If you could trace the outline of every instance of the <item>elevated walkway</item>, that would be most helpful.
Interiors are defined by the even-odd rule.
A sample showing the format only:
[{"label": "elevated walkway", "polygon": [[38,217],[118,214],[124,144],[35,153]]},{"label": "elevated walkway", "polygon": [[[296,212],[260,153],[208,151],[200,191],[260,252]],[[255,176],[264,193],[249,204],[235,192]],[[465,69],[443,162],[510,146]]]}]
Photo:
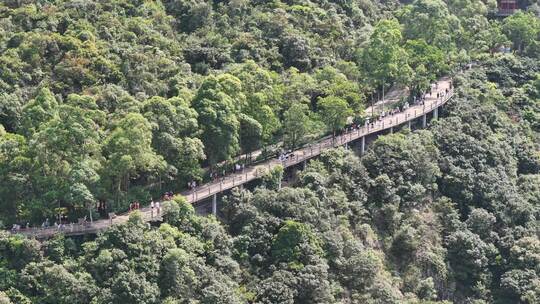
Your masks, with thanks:
[{"label": "elevated walkway", "polygon": [[[442,78],[437,82],[437,87],[430,96],[426,96],[425,103],[411,106],[407,109],[356,129],[347,132],[334,138],[326,138],[293,151],[288,159],[284,161],[276,159],[271,159],[253,166],[246,167],[243,172],[228,175],[222,179],[199,186],[195,190],[182,192],[188,202],[193,204],[212,197],[212,212],[216,214],[216,196],[220,193],[245,184],[261,177],[269,170],[279,165],[285,168],[294,166],[316,157],[327,150],[353,142],[359,141],[362,154],[365,150],[367,136],[379,134],[388,131],[392,132],[395,127],[405,124],[409,124],[416,119],[421,119],[423,127],[426,127],[427,114],[433,113],[434,120],[438,117],[438,108],[447,103],[453,96],[450,78]],[[113,219],[107,220],[99,220],[92,223],[67,225],[61,229],[54,227],[42,229],[38,228],[23,229],[12,232],[38,238],[46,238],[58,233],[62,233],[66,235],[79,235],[96,233],[102,231],[115,224],[127,222],[130,214],[126,213],[117,216]],[[155,221],[161,219],[151,215],[151,208],[141,208],[141,212],[145,221]],[[436,98],[439,92],[440,97]]]}]

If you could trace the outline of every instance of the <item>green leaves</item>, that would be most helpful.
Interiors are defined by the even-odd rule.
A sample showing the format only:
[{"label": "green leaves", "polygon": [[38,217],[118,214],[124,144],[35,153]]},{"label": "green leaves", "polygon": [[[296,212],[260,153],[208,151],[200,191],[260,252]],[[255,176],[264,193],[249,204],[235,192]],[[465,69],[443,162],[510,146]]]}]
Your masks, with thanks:
[{"label": "green leaves", "polygon": [[362,51],[362,65],[369,76],[375,81],[375,85],[384,87],[386,84],[391,83],[396,80],[403,84],[407,83],[410,72],[410,68],[407,63],[407,54],[401,46],[402,42],[401,26],[396,19],[387,19],[379,22],[376,26],[370,38],[369,45]]},{"label": "green leaves", "polygon": [[[310,227],[304,224],[292,221],[285,221],[283,226],[280,228],[278,233],[273,241],[272,248],[272,257],[277,262],[283,262],[290,263],[294,269],[294,267],[303,267],[309,257],[303,255],[316,254],[321,254],[321,249],[319,246],[318,241],[311,231]],[[308,249],[304,247],[308,245]]]},{"label": "green leaves", "polygon": [[193,106],[199,115],[198,119],[202,132],[201,136],[210,165],[215,165],[220,161],[230,159],[239,149],[239,130],[240,124],[236,116],[242,107],[245,98],[241,92],[241,84],[239,80],[233,76],[226,74],[217,77],[211,76],[206,79],[198,91],[193,101]]},{"label": "green leaves", "polygon": [[257,149],[261,146],[261,141],[262,137],[263,129],[262,125],[256,120],[244,114],[239,114],[240,130],[240,143],[241,149],[243,153],[248,153],[253,151]]},{"label": "green leaves", "polygon": [[21,128],[24,134],[28,136],[36,132],[40,125],[40,124],[45,123],[54,117],[55,117],[57,109],[58,104],[55,97],[50,90],[43,88],[38,93],[36,97],[23,108],[21,123]]},{"label": "green leaves", "polygon": [[115,128],[105,140],[104,147],[104,155],[107,160],[106,166],[107,170],[106,174],[111,177],[116,185],[115,190],[119,195],[121,191],[128,191],[130,184],[130,179],[139,176],[139,174],[146,173],[150,175],[155,175],[164,169],[165,163],[162,157],[156,154],[151,145],[152,141],[152,131],[150,123],[141,114],[131,113],[120,120]]},{"label": "green leaves", "polygon": [[458,37],[461,31],[461,26],[457,17],[450,13],[445,2],[441,0],[416,0],[410,5],[405,7],[398,17],[404,26],[404,34],[407,39],[424,39],[427,43],[435,46],[441,49],[447,50],[451,50],[455,48],[455,38]]},{"label": "green leaves", "polygon": [[283,129],[284,137],[284,142],[287,147],[294,148],[298,146],[298,144],[303,143],[306,137],[310,133],[311,120],[308,114],[308,108],[305,104],[296,102],[292,104],[290,108],[284,113]]},{"label": "green leaves", "polygon": [[531,13],[518,12],[505,19],[502,26],[503,31],[512,42],[515,50],[520,53],[522,52],[536,40],[538,40],[538,35],[540,32],[540,20]]},{"label": "green leaves", "polygon": [[346,126],[348,118],[349,118],[353,115],[353,111],[349,107],[346,101],[342,99],[337,97],[330,96],[323,98],[319,99],[318,103],[318,107],[320,108],[319,114],[329,130],[332,132],[333,136],[335,136],[335,133],[341,129]]},{"label": "green leaves", "polygon": [[142,106],[143,115],[146,117],[152,126],[152,146],[155,151],[164,158],[167,163],[173,167],[168,170],[173,172],[171,179],[180,179],[182,183],[200,178],[201,170],[199,162],[205,159],[203,143],[199,139],[195,137],[198,133],[198,113],[191,107],[188,102],[178,96],[167,100],[160,97],[153,97],[145,102]]}]

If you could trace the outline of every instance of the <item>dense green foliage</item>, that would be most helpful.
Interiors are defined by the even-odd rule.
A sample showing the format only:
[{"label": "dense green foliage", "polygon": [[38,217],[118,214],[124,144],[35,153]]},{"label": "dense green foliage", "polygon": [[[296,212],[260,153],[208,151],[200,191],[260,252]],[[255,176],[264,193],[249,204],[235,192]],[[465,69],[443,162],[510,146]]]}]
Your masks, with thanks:
[{"label": "dense green foliage", "polygon": [[59,236],[42,243],[4,233],[0,235],[0,286],[2,303],[465,303],[537,303],[540,299],[540,242],[537,235],[540,212],[540,141],[537,117],[540,89],[538,85],[540,68],[534,60],[503,54],[455,77],[458,95],[445,110],[447,115],[428,130],[408,131],[380,137],[362,159],[342,148],[327,152],[297,175],[295,187],[278,188],[283,170],[278,168],[264,179],[263,185],[254,191],[236,190],[224,201],[222,223],[211,217],[196,216],[193,208],[180,197],[165,203],[165,222],[158,227],[146,226],[135,212],[128,223],[114,226],[94,240],[83,243]]},{"label": "dense green foliage", "polygon": [[[285,170],[279,166],[262,178],[260,186],[252,191],[235,189],[221,203],[222,219],[198,216],[180,195],[163,204],[165,222],[152,228],[134,211],[127,223],[114,226],[94,238],[67,238],[59,236],[42,242],[0,231],[0,303],[91,303],[322,303],[496,303],[540,303],[540,62],[540,19],[534,15],[535,7],[500,20],[487,18],[495,7],[495,0],[466,0],[367,1],[291,0],[258,1],[118,0],[88,1],[48,0],[7,0],[0,3],[0,226],[16,223],[39,223],[62,212],[72,220],[93,211],[96,201],[106,201],[110,211],[125,210],[131,199],[148,200],[151,196],[207,177],[204,167],[216,167],[242,153],[270,150],[275,143],[291,149],[320,136],[338,132],[350,118],[361,118],[370,98],[382,97],[391,86],[409,86],[412,95],[424,92],[437,77],[453,72],[456,96],[429,130],[405,131],[378,138],[361,158],[342,148],[327,152],[289,180],[291,187],[280,187]],[[512,53],[500,53],[501,46],[511,46]],[[472,69],[459,70],[472,61]]]},{"label": "dense green foliage", "polygon": [[73,220],[86,214],[97,201],[107,202],[108,211],[124,211],[133,199],[145,201],[168,190],[179,191],[191,180],[202,181],[209,177],[206,169],[259,149],[273,154],[277,144],[287,148],[296,147],[321,136],[339,131],[350,118],[361,118],[369,99],[381,98],[391,86],[408,85],[414,94],[424,91],[433,80],[472,58],[480,57],[512,42],[515,51],[536,59],[540,53],[538,40],[539,22],[531,13],[519,13],[501,22],[488,20],[487,16],[495,7],[495,1],[476,0],[468,1],[418,0],[404,6],[397,1],[339,1],[317,0],[285,1],[210,1],[164,0],[158,1],[114,0],[100,1],[26,0],[22,1],[3,1],[0,7],[0,123],[3,129],[0,141],[0,221],[7,225],[15,222],[40,224],[44,219],[64,214]]}]

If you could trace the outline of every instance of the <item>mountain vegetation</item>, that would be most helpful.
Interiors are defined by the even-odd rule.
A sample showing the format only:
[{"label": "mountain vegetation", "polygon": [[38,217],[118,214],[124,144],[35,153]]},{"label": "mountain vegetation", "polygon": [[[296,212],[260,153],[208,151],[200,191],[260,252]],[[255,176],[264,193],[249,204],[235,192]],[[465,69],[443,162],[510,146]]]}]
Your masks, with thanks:
[{"label": "mountain vegetation", "polygon": [[133,212],[127,224],[115,225],[99,235],[74,238],[58,235],[42,242],[0,230],[0,303],[74,304],[79,303],[224,303],[392,303],[429,304],[540,303],[540,67],[540,8],[532,2],[520,1],[525,10],[503,19],[494,18],[495,0],[342,1],[308,0],[281,1],[138,0],[70,1],[66,0],[6,0],[0,4],[0,224],[38,223],[61,214],[72,220],[92,212],[97,201],[106,202],[109,211],[126,211],[131,200],[147,201],[166,190],[182,190],[186,182],[208,180],[208,168],[221,168],[239,155],[258,151],[273,153],[276,145],[292,149],[323,135],[338,133],[352,116],[359,123],[365,118],[364,109],[396,86],[408,86],[411,98],[426,91],[439,76],[452,75],[456,95],[429,129],[400,132],[378,138],[361,158],[345,148],[330,150],[298,172],[288,187],[280,187],[283,170],[272,171],[256,189],[235,189],[223,199],[220,218],[198,215],[181,195],[164,203],[164,221],[158,227],[144,223],[139,212]]}]

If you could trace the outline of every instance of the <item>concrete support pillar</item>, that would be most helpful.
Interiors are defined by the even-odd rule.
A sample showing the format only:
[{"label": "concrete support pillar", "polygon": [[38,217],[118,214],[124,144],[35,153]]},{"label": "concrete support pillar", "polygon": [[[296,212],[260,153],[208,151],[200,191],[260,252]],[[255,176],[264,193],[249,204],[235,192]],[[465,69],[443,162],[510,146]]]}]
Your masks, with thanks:
[{"label": "concrete support pillar", "polygon": [[365,152],[365,137],[364,135],[361,139],[361,154],[362,156]]},{"label": "concrete support pillar", "polygon": [[433,114],[433,119],[436,120],[438,119],[438,107],[434,109]]},{"label": "concrete support pillar", "polygon": [[422,127],[425,128],[427,127],[427,117],[425,113],[422,117]]},{"label": "concrete support pillar", "polygon": [[303,164],[303,169],[305,169],[307,165],[307,159],[304,159]]},{"label": "concrete support pillar", "polygon": [[217,215],[217,194],[214,194],[212,198],[212,213],[213,215]]},{"label": "concrete support pillar", "polygon": [[393,129],[395,128],[391,127],[390,130],[390,134],[393,134]]},{"label": "concrete support pillar", "polygon": [[410,119],[408,122],[408,126],[409,130],[412,130],[412,123]]}]

